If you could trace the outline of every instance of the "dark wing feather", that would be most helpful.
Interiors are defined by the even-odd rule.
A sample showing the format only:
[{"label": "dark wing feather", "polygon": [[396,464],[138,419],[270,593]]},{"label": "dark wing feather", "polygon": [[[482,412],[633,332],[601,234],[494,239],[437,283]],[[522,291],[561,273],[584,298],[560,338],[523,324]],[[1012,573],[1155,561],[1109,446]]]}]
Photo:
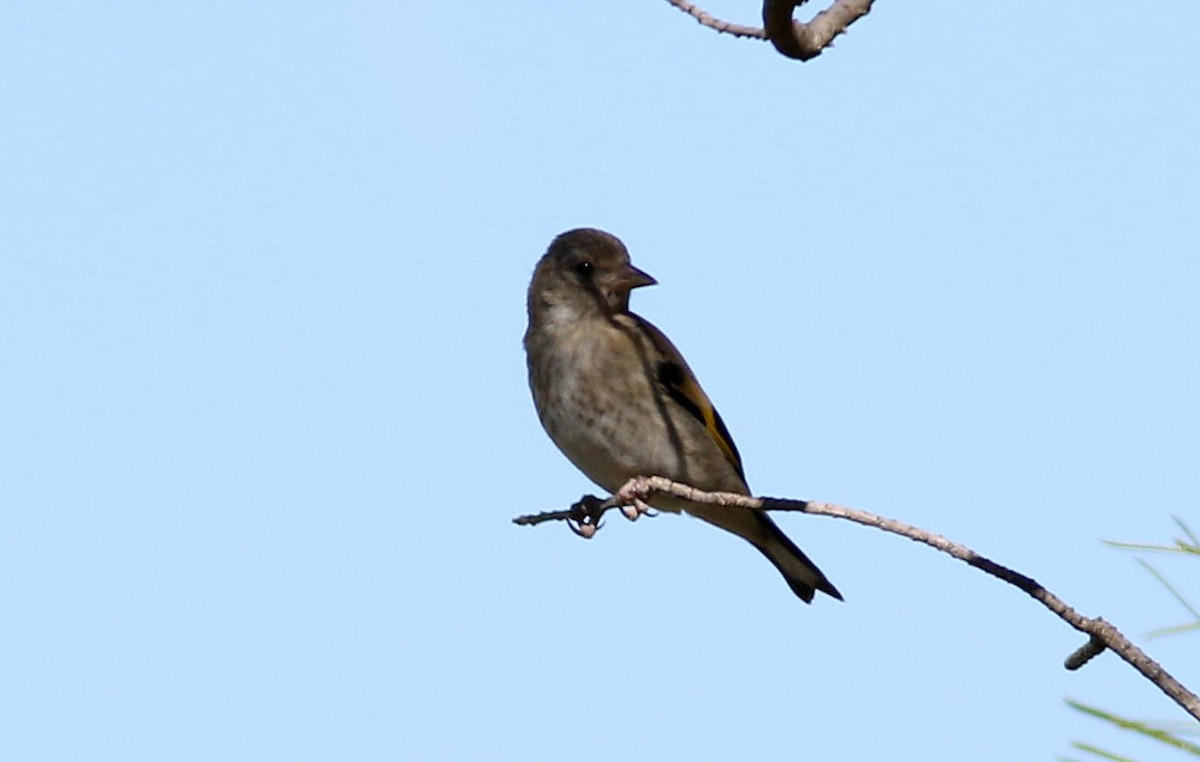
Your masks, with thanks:
[{"label": "dark wing feather", "polygon": [[661,356],[655,367],[657,379],[672,399],[703,424],[717,446],[745,483],[745,478],[741,458],[733,439],[718,412],[700,386],[694,374],[680,353],[665,335],[653,325],[639,316],[629,313],[652,341]]}]

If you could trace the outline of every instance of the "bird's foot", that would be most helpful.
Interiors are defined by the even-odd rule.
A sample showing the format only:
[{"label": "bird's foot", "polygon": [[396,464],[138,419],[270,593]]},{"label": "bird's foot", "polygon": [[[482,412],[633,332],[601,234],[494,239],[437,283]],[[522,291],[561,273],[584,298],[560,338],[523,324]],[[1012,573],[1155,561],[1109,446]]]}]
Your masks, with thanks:
[{"label": "bird's foot", "polygon": [[602,525],[601,518],[604,512],[603,501],[592,495],[584,495],[575,503],[571,506],[567,522],[569,528],[577,535],[586,539],[591,539]]},{"label": "bird's foot", "polygon": [[646,503],[654,491],[642,477],[636,477],[628,481],[613,495],[612,500],[619,505],[623,515],[631,521],[636,521],[640,516],[645,515],[652,517],[657,516],[657,512]]},{"label": "bird's foot", "polygon": [[653,518],[659,514],[641,499],[634,497],[629,504],[620,506],[621,513],[630,521],[636,521],[640,516],[645,515]]}]

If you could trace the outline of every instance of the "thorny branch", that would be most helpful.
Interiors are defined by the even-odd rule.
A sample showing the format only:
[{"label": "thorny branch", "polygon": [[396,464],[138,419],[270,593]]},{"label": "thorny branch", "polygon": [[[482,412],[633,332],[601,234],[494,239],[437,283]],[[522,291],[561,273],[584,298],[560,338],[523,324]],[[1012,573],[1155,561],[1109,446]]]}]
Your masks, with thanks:
[{"label": "thorny branch", "polygon": [[[618,495],[645,495],[655,492],[668,493],[693,502],[754,510],[794,511],[845,519],[905,537],[932,547],[1019,588],[1077,630],[1089,636],[1089,641],[1065,660],[1066,669],[1075,670],[1106,649],[1111,650],[1157,686],[1193,717],[1200,721],[1200,698],[1181,684],[1105,619],[1084,617],[1033,579],[1010,569],[942,536],[898,521],[859,510],[822,502],[752,497],[729,493],[707,492],[657,476],[634,478],[618,491]],[[567,520],[574,531],[590,538],[598,528],[600,518],[607,510],[629,504],[615,496],[603,501],[592,496],[586,496],[570,509],[516,517],[513,522],[520,525],[534,525],[553,520]]]},{"label": "thorny branch", "polygon": [[668,2],[694,18],[702,25],[734,36],[769,40],[780,54],[790,58],[806,61],[818,56],[825,48],[831,46],[834,38],[846,31],[848,26],[869,12],[874,0],[836,0],[807,23],[793,21],[793,11],[807,0],[764,0],[762,12],[764,28],[749,27],[717,19],[686,0],[668,0]]}]

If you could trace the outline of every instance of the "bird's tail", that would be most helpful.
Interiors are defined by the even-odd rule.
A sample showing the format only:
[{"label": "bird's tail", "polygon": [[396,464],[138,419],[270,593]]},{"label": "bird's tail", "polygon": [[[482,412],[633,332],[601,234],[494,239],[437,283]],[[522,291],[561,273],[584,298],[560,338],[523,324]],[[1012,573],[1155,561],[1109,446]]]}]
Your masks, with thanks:
[{"label": "bird's tail", "polygon": [[843,600],[842,595],[823,573],[782,531],[766,513],[751,510],[751,513],[760,520],[766,541],[761,543],[752,540],[753,544],[768,558],[781,574],[793,592],[805,602],[810,603],[813,599],[817,590],[825,593],[838,600]]},{"label": "bird's tail", "polygon": [[701,506],[693,504],[686,508],[689,512],[705,521],[742,537],[750,542],[776,567],[794,593],[805,602],[811,602],[818,590],[842,601],[842,595],[813,562],[791,541],[765,512],[713,506]]}]

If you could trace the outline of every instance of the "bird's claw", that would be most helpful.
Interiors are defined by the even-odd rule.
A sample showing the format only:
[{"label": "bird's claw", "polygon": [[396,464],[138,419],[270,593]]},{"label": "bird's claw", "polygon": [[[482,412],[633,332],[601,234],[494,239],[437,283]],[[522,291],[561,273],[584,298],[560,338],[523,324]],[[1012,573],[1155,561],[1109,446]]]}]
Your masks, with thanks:
[{"label": "bird's claw", "polygon": [[639,477],[627,481],[614,495],[612,499],[620,505],[622,514],[631,521],[635,521],[642,515],[653,517],[659,515],[645,502],[650,498],[654,491],[643,478]]},{"label": "bird's claw", "polygon": [[632,497],[629,505],[622,505],[620,509],[623,515],[630,521],[636,521],[640,516],[645,515],[652,518],[659,514],[641,499],[637,497]]},{"label": "bird's claw", "polygon": [[593,495],[584,495],[580,500],[571,506],[567,524],[572,532],[585,539],[591,539],[603,524],[601,519],[603,512],[602,506],[603,501]]},{"label": "bird's claw", "polygon": [[596,523],[576,522],[568,518],[568,526],[573,533],[585,539],[591,539],[599,528],[602,526],[602,523]]},{"label": "bird's claw", "polygon": [[608,500],[602,500],[592,495],[584,495],[568,510],[567,525],[573,533],[586,539],[591,539],[602,525],[602,516],[609,507],[619,506],[622,514],[632,522],[643,516],[656,517],[659,513],[649,506],[647,501],[655,491],[642,478],[631,479],[624,485]]}]

